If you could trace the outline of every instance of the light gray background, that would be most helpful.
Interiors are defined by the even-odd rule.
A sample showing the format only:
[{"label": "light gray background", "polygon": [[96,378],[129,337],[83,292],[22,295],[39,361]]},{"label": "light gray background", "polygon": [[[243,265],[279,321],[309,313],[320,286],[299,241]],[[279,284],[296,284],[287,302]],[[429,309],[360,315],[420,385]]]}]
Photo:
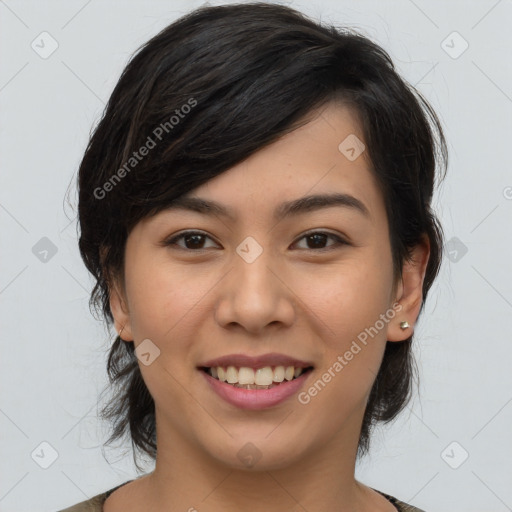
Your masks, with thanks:
[{"label": "light gray background", "polygon": [[[88,301],[92,283],[77,251],[75,173],[93,127],[129,57],[139,46],[179,16],[203,3],[198,1],[0,1],[0,105],[2,111],[0,133],[1,182],[0,191],[1,254],[0,293],[1,308],[0,511],[54,511],[90,497],[136,476],[130,453],[108,450],[109,465],[100,449],[109,432],[96,418],[99,394],[107,383],[105,364],[111,339],[105,328],[90,315]],[[371,454],[356,470],[357,479],[431,512],[499,512],[512,510],[512,390],[510,317],[512,312],[511,232],[512,208],[511,134],[512,130],[511,36],[512,4],[511,0],[451,1],[356,1],[285,2],[315,17],[357,28],[387,49],[403,76],[418,87],[440,114],[448,138],[451,157],[448,176],[434,202],[451,247],[416,332],[416,351],[422,381],[413,402],[395,423],[376,432]],[[42,262],[32,250],[42,237],[49,238],[58,251]],[[34,40],[40,52],[51,50],[51,38],[39,35],[46,30],[59,45],[55,52],[44,59],[30,47]],[[51,449],[42,442],[49,443],[59,456],[46,470],[39,465],[51,462]],[[66,204],[66,192],[71,182],[71,205]]]}]

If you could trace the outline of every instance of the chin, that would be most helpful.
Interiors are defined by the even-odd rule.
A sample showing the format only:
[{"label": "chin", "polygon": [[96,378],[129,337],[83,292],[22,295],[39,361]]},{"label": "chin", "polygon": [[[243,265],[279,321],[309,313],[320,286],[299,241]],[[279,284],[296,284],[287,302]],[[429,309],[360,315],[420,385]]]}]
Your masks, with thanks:
[{"label": "chin", "polygon": [[[228,439],[224,438],[224,442],[219,441],[208,443],[204,448],[209,452],[210,456],[230,470],[242,470],[254,472],[287,469],[303,456],[303,450],[297,452],[297,447],[304,448],[303,441],[283,432],[279,435],[275,432],[269,435],[269,430],[267,429],[259,435],[242,435]],[[283,439],[289,440],[284,444]]]}]

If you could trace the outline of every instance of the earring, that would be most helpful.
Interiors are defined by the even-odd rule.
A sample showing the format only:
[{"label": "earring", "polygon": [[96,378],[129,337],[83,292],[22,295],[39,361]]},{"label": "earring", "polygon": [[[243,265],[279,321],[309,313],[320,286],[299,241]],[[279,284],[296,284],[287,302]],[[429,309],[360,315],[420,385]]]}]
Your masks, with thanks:
[{"label": "earring", "polygon": [[124,329],[124,326],[123,326],[120,331],[119,334],[118,334],[122,341],[126,341],[121,338],[121,334]]},{"label": "earring", "polygon": [[404,330],[410,327],[409,323],[407,321],[403,321],[401,322],[400,323],[400,328]]}]

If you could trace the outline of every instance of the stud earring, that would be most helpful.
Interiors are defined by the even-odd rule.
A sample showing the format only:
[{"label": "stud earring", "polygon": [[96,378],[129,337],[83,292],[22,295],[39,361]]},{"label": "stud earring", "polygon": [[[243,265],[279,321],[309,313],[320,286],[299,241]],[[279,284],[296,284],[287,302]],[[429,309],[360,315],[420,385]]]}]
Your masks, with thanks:
[{"label": "stud earring", "polygon": [[400,323],[400,328],[404,330],[410,327],[409,323],[407,321],[403,321],[401,322]]}]

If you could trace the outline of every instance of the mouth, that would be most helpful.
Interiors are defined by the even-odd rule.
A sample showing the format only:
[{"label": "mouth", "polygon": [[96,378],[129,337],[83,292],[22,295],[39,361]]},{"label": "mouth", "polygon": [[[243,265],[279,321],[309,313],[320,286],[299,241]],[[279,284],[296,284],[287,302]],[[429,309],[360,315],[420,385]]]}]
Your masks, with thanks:
[{"label": "mouth", "polygon": [[225,355],[217,358],[201,362],[196,369],[203,375],[206,383],[214,393],[226,402],[240,409],[253,410],[259,410],[271,408],[279,405],[290,399],[304,387],[314,369],[312,362],[300,360],[289,355],[277,353],[268,353],[255,356],[240,353]]},{"label": "mouth", "polygon": [[267,366],[256,368],[245,366],[239,367],[232,365],[226,366],[203,366],[198,368],[207,374],[212,378],[236,388],[240,388],[249,390],[270,389],[277,387],[283,384],[297,379],[313,370],[313,366],[308,366],[304,367],[300,366],[288,365]]}]

